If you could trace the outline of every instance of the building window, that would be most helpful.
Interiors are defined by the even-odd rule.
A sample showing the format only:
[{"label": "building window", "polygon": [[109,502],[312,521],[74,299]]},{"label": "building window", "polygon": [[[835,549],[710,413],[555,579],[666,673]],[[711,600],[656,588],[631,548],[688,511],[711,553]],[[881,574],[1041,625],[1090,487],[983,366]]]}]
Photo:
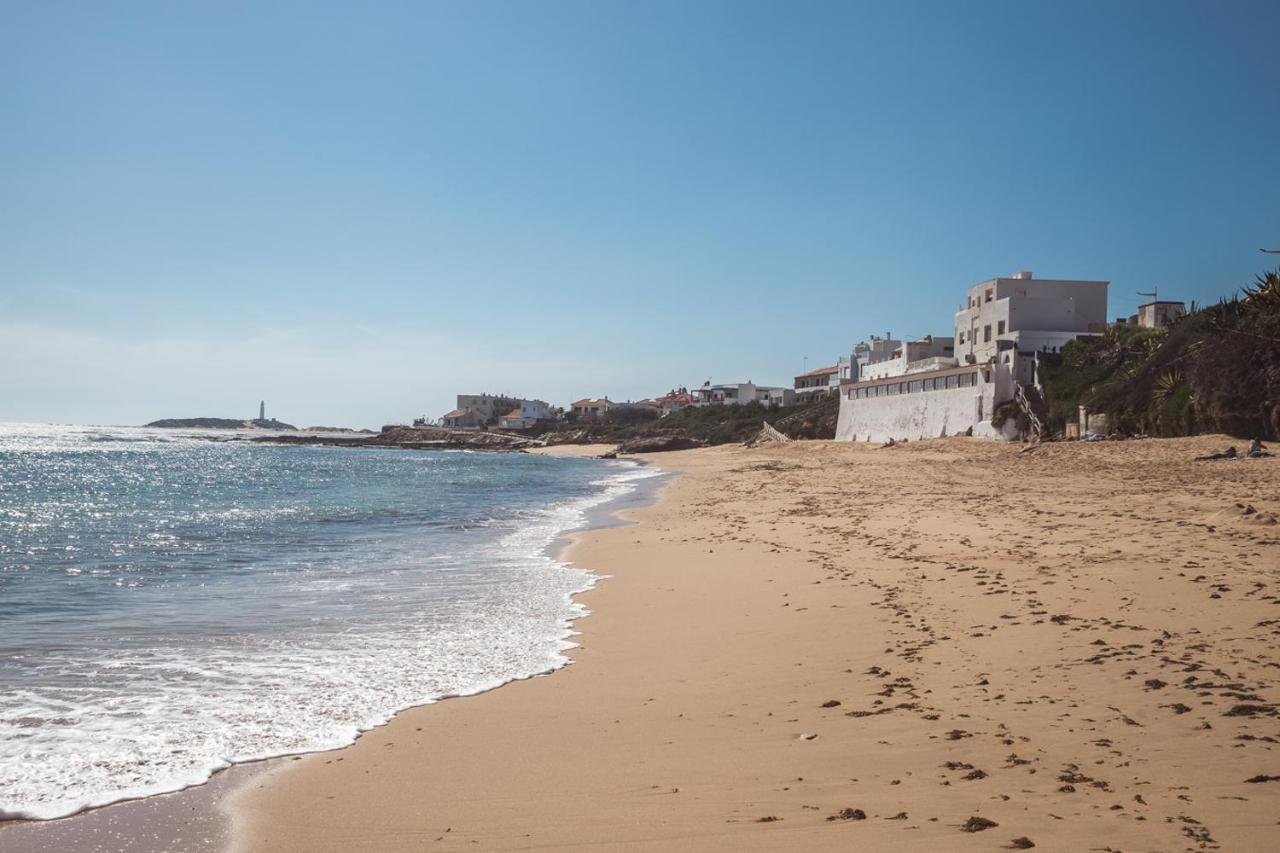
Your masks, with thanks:
[{"label": "building window", "polygon": [[923,381],[919,380],[909,382],[909,393],[920,393],[923,389]]},{"label": "building window", "polygon": [[989,289],[985,293],[985,300],[988,304],[993,301],[993,290]]},{"label": "building window", "polygon": [[945,378],[946,384],[946,389],[952,389],[958,387],[958,377],[955,375],[950,375]]},{"label": "building window", "polygon": [[984,326],[984,342],[990,342],[992,337],[992,328],[989,324]]},{"label": "building window", "polygon": [[959,375],[958,380],[958,387],[970,387],[973,383],[973,374],[969,373]]},{"label": "building window", "polygon": [[1005,334],[1006,330],[1006,321],[1000,320],[997,325],[997,334],[1001,335]]}]

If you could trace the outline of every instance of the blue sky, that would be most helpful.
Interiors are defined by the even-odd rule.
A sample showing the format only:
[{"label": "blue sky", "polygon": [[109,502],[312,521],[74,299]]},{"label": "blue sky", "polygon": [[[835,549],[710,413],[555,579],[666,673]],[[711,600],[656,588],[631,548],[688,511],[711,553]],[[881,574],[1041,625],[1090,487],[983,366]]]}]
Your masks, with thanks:
[{"label": "blue sky", "polygon": [[0,420],[135,423],[166,416],[249,416],[264,396],[271,414],[296,423],[371,426],[447,411],[456,392],[506,391],[562,403],[583,396],[638,398],[707,379],[783,383],[807,364],[829,363],[869,333],[946,334],[967,285],[1025,267],[1043,276],[1111,279],[1111,314],[1130,314],[1139,289],[1206,303],[1241,287],[1269,265],[1259,246],[1280,244],[1280,89],[1274,63],[1277,3],[348,3],[0,3]]}]

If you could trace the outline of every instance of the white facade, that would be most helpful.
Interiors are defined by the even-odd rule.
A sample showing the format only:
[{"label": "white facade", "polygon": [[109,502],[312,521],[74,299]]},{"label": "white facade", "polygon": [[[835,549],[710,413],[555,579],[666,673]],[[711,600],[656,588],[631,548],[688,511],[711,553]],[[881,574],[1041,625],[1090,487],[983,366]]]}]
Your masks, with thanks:
[{"label": "white facade", "polygon": [[453,428],[464,429],[479,429],[491,424],[498,423],[501,427],[501,421],[517,410],[521,417],[529,417],[534,419],[550,417],[550,408],[547,403],[539,400],[528,400],[502,395],[480,394],[457,395],[455,409],[441,418],[442,425]]},{"label": "white facade", "polygon": [[781,387],[760,388],[764,395],[761,399],[762,404],[768,407],[781,407],[793,405],[797,402],[798,398],[797,392],[792,389]]},{"label": "white facade", "polygon": [[1186,315],[1186,308],[1185,303],[1176,301],[1155,301],[1138,306],[1137,325],[1146,328],[1156,328],[1166,326]]},{"label": "white facade", "polygon": [[889,359],[868,364],[861,370],[858,381],[892,377],[950,366],[954,366],[954,339],[949,337],[935,337],[931,335],[919,340],[901,343]]},{"label": "white facade", "polygon": [[577,401],[571,404],[571,412],[580,417],[596,417],[604,414],[614,408],[615,404],[607,398],[589,398]]},{"label": "white facade", "polygon": [[713,385],[709,382],[694,391],[699,406],[714,405],[741,405],[757,402],[765,406],[790,405],[795,399],[794,389],[774,386],[759,386],[753,383],[730,383]]},{"label": "white facade", "polygon": [[892,332],[887,332],[884,338],[872,335],[869,342],[863,341],[855,345],[852,352],[848,379],[852,381],[860,380],[866,367],[893,358],[895,351],[901,347],[903,342],[892,338]]},{"label": "white facade", "polygon": [[966,304],[955,314],[955,353],[962,363],[984,364],[1001,351],[1012,350],[1023,352],[1058,352],[1065,343],[1082,336],[1100,334],[1106,330],[1108,281],[1094,281],[1034,279],[1031,272],[1020,272],[1009,278],[996,278],[968,288]]},{"label": "white facade", "polygon": [[536,425],[539,420],[547,420],[552,418],[551,408],[546,402],[539,400],[518,400],[519,405],[498,418],[498,427],[505,429],[529,429]]},{"label": "white facade", "polygon": [[1014,437],[1015,425],[1007,422],[998,430],[989,423],[996,406],[1014,397],[1014,378],[1008,365],[993,364],[980,367],[956,368],[848,384],[841,388],[836,440],[874,442],[917,440],[969,433],[978,437],[1008,439]]},{"label": "white facade", "polygon": [[821,368],[796,376],[794,380],[794,392],[797,398],[803,398],[818,394],[826,394],[835,391],[839,386],[841,378],[840,374],[842,365],[838,364]]}]

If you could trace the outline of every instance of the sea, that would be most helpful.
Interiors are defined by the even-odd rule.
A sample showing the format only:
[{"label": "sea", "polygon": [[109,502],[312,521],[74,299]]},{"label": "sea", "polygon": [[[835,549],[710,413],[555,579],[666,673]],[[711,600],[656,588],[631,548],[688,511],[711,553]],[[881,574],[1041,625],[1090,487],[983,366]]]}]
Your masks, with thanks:
[{"label": "sea", "polygon": [[561,537],[643,489],[656,472],[633,463],[521,454],[270,445],[209,434],[150,429],[0,424],[0,817],[50,819],[112,802],[182,789],[233,763],[340,747],[405,708],[478,692],[563,667],[582,606],[572,598],[592,586],[597,577],[556,558]]}]

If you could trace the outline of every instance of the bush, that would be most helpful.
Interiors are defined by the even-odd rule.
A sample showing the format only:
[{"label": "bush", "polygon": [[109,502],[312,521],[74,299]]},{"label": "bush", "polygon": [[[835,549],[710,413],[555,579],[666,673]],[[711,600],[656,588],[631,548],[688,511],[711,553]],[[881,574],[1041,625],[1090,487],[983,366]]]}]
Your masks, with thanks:
[{"label": "bush", "polygon": [[1233,297],[1207,309],[1195,310],[1167,329],[1144,329],[1124,326],[1111,328],[1102,336],[1068,342],[1059,356],[1040,356],[1040,376],[1050,413],[1051,428],[1060,429],[1066,420],[1075,418],[1078,405],[1107,414],[1113,427],[1124,432],[1142,432],[1164,436],[1190,435],[1200,431],[1220,431],[1243,438],[1280,437],[1280,271],[1264,274],[1239,297]]}]

